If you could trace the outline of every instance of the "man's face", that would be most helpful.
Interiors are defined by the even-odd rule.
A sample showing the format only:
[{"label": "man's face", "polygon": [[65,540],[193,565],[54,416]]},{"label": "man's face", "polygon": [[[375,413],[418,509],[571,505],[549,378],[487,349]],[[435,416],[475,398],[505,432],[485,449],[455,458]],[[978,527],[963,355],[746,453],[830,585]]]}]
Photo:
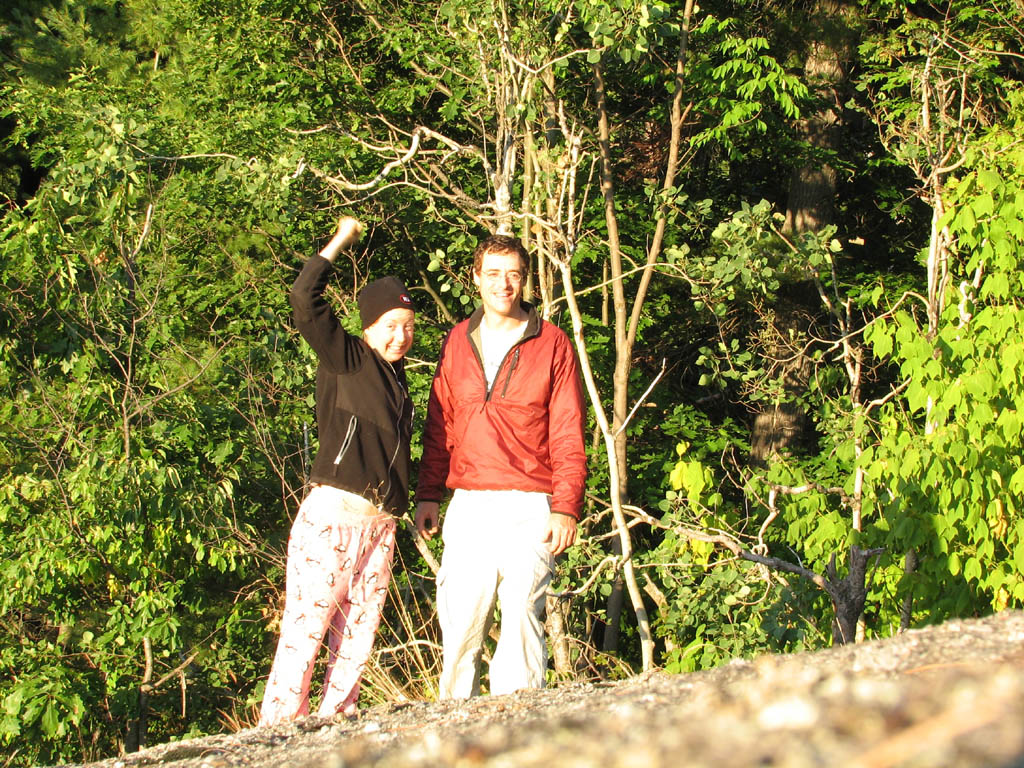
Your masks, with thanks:
[{"label": "man's face", "polygon": [[485,311],[504,316],[511,316],[518,312],[522,291],[523,274],[519,255],[489,252],[483,255],[480,272],[473,272],[474,282],[479,290]]},{"label": "man's face", "polygon": [[383,313],[373,324],[363,330],[363,338],[369,346],[389,362],[398,362],[409,350],[413,344],[415,317],[412,309],[396,308]]}]

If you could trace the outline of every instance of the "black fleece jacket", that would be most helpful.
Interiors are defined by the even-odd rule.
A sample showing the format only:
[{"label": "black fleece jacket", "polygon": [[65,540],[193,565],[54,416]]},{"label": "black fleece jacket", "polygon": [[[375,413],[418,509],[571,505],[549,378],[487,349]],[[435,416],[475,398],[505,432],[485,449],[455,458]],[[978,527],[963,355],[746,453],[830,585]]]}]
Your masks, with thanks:
[{"label": "black fleece jacket", "polygon": [[408,493],[413,406],[407,390],[404,360],[393,364],[383,359],[361,339],[345,332],[323,295],[333,269],[332,263],[317,254],[305,264],[289,294],[297,328],[316,353],[319,360],[316,387],[316,406],[319,446],[310,477],[311,481],[354,492],[394,515],[403,515],[408,504]]}]

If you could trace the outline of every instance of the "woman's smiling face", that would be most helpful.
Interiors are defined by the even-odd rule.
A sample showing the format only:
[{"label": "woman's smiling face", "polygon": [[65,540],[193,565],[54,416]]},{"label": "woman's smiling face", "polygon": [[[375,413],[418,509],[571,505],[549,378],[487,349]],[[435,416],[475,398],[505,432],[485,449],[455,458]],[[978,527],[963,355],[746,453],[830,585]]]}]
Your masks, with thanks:
[{"label": "woman's smiling face", "polygon": [[411,347],[413,342],[415,323],[415,315],[412,309],[396,308],[383,313],[373,324],[363,330],[363,338],[370,347],[389,362],[396,362],[404,357]]}]

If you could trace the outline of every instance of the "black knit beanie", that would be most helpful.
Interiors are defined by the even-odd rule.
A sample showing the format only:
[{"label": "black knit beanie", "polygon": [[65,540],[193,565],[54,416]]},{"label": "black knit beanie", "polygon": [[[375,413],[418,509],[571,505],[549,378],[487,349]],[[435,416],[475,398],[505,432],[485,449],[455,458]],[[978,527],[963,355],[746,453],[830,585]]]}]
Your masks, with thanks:
[{"label": "black knit beanie", "polygon": [[368,284],[360,293],[358,297],[358,304],[362,328],[365,329],[374,324],[379,317],[391,309],[400,308],[414,310],[413,303],[403,282],[396,277],[388,276],[377,280]]}]

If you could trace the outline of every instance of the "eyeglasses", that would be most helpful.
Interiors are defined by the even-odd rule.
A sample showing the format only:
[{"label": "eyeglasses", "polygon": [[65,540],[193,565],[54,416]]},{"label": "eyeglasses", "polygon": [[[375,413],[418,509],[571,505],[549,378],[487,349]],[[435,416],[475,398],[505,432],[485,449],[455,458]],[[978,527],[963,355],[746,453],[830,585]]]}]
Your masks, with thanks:
[{"label": "eyeglasses", "polygon": [[509,271],[505,272],[498,270],[487,270],[482,273],[482,278],[488,282],[493,283],[503,283],[507,281],[509,284],[516,285],[520,284],[524,278],[523,274],[518,271]]}]

